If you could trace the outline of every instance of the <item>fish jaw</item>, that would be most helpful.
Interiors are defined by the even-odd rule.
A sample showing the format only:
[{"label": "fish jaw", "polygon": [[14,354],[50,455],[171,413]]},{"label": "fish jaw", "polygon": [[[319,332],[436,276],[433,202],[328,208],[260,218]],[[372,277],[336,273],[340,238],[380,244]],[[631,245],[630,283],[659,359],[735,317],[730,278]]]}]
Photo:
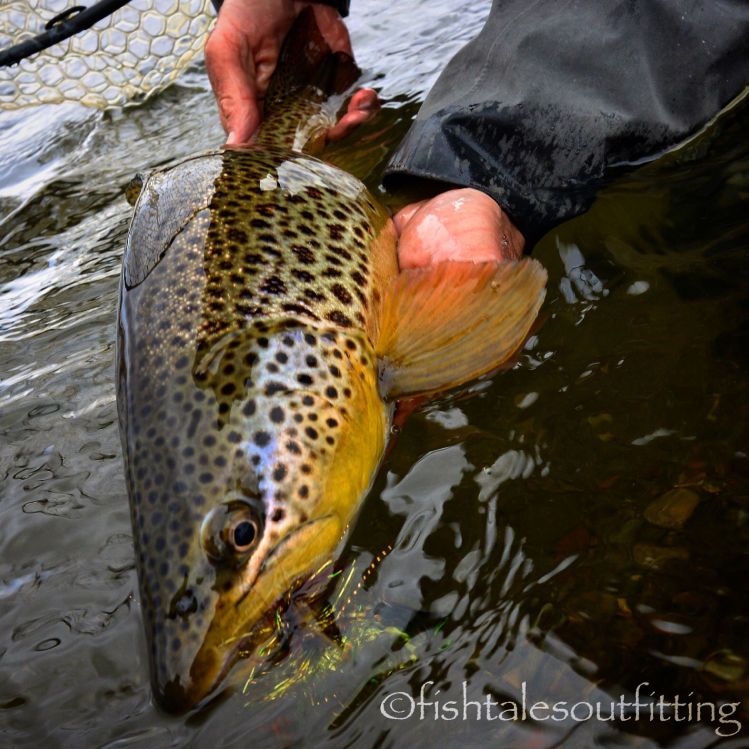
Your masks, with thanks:
[{"label": "fish jaw", "polygon": [[252,652],[256,636],[261,633],[260,623],[272,610],[273,606],[296,580],[313,570],[335,550],[344,532],[337,516],[331,515],[309,521],[280,541],[276,548],[271,563],[264,567],[251,586],[236,585],[232,593],[218,591],[213,617],[206,632],[201,636],[199,649],[188,657],[172,658],[161,672],[152,669],[152,687],[158,703],[167,712],[179,714],[192,709],[211,696],[219,689],[228,673],[243,654]]}]

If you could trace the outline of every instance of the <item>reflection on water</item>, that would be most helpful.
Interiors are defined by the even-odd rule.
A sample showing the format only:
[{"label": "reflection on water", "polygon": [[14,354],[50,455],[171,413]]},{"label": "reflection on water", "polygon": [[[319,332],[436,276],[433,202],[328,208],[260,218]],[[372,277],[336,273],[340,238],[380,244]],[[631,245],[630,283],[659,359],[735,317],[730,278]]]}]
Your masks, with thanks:
[{"label": "reflection on water", "polygon": [[[0,563],[0,705],[4,745],[21,747],[472,746],[532,747],[583,746],[675,747],[746,746],[730,721],[749,723],[749,609],[747,603],[749,516],[746,401],[747,275],[749,165],[744,104],[690,147],[624,179],[604,193],[590,212],[547,236],[534,251],[551,275],[541,323],[514,368],[425,404],[405,421],[342,555],[357,579],[382,549],[393,547],[359,589],[336,637],[292,627],[287,658],[258,678],[244,696],[240,687],[187,719],[166,718],[151,704],[116,421],[112,356],[117,279],[129,214],[123,190],[135,172],[220,143],[221,135],[203,72],[198,69],[144,106],[106,114],[54,107],[0,118],[0,536],[3,551]],[[446,58],[479,29],[486,6],[456,16],[449,2],[431,2],[429,17],[415,1],[393,8],[382,0],[355,8],[350,24],[365,76],[390,99],[380,118],[329,154],[376,188],[383,159],[397,142]],[[449,699],[521,705],[533,701],[601,704],[633,700],[637,688],[646,707],[638,720],[552,720],[541,711],[517,720],[449,719]],[[647,719],[660,695],[693,705],[692,720]],[[309,652],[328,666],[264,700]],[[386,696],[401,692],[401,708],[423,692],[431,704],[402,721],[387,717]]]}]

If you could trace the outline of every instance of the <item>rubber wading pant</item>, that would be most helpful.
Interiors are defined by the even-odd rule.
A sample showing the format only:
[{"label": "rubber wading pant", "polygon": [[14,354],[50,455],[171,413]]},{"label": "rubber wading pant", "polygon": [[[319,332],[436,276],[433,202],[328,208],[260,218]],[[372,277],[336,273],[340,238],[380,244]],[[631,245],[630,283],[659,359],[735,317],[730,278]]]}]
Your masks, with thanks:
[{"label": "rubber wading pant", "polygon": [[738,0],[495,0],[480,35],[456,54],[429,93],[414,122],[386,169],[385,184],[389,186],[405,177],[418,177],[483,190],[502,206],[531,245],[554,226],[588,209],[597,190],[625,169],[653,158],[689,139],[749,84],[749,1]]}]

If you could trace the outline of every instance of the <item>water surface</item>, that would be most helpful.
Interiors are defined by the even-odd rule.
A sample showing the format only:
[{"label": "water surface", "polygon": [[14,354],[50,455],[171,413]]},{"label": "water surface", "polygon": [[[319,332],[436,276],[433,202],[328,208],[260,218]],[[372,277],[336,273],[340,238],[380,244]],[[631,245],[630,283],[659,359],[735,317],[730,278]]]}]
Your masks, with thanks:
[{"label": "water surface", "polygon": [[[0,115],[0,673],[0,745],[19,747],[421,747],[740,747],[748,740],[727,722],[658,720],[623,721],[479,720],[474,707],[454,721],[443,711],[447,700],[469,700],[582,702],[607,706],[641,686],[642,699],[737,704],[732,719],[749,725],[749,556],[749,483],[746,349],[749,313],[747,274],[749,171],[746,105],[739,106],[694,144],[622,180],[604,192],[590,212],[546,236],[533,252],[549,269],[549,290],[538,328],[513,368],[424,404],[404,423],[342,554],[356,581],[380,551],[393,547],[363,584],[341,628],[349,647],[296,633],[291,655],[243,695],[238,691],[186,719],[163,716],[151,702],[116,417],[113,360],[117,282],[130,212],[123,190],[134,173],[219,144],[222,136],[203,69],[198,66],[165,92],[138,107],[102,113],[70,105]],[[457,13],[447,1],[389,3],[355,3],[349,25],[365,80],[387,101],[380,118],[328,154],[377,189],[382,166],[447,59],[479,30],[489,5],[480,2]],[[270,701],[264,699],[311,647],[325,667]],[[387,696],[401,691],[418,699],[423,684],[432,705],[404,720],[387,719]]]}]

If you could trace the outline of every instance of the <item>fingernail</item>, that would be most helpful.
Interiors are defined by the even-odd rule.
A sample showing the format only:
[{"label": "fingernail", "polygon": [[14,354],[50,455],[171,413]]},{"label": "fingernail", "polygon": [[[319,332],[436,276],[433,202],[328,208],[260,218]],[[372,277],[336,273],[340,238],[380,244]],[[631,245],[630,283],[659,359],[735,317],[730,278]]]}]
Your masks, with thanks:
[{"label": "fingernail", "polygon": [[226,141],[226,145],[234,145],[236,142],[236,135],[234,131],[231,131],[228,136]]}]

